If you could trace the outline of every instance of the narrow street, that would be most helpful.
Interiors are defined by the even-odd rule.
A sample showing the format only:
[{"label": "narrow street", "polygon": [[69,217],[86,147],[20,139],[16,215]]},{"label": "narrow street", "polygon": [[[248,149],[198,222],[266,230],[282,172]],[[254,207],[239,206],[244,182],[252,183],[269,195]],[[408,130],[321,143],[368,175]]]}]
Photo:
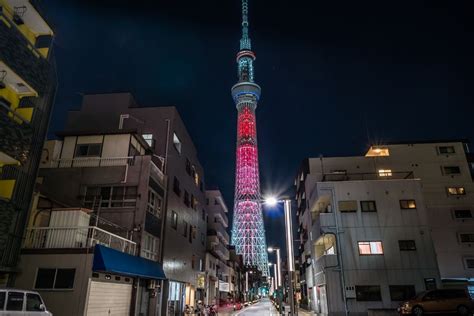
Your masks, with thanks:
[{"label": "narrow street", "polygon": [[273,306],[270,300],[266,298],[267,299],[263,299],[258,303],[242,309],[243,310],[232,312],[227,313],[225,312],[219,312],[219,315],[223,315],[228,316],[228,315],[239,316],[254,315],[263,316],[278,315],[278,313],[274,307]]}]

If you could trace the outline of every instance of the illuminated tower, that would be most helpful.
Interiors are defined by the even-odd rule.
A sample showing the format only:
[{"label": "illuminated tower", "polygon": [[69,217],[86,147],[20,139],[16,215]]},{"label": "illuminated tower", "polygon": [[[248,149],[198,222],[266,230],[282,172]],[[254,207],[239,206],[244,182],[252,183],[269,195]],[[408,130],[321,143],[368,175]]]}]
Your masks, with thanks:
[{"label": "illuminated tower", "polygon": [[256,119],[255,110],[262,90],[254,81],[254,73],[253,64],[255,56],[251,49],[251,42],[248,36],[248,0],[242,0],[242,37],[240,41],[240,50],[237,55],[238,73],[238,83],[232,87],[232,95],[238,111],[237,130],[236,177],[234,208],[234,216],[232,234],[232,243],[236,248],[237,253],[243,255],[244,264],[248,266],[256,266],[264,275],[268,275],[268,260],[262,212],[259,175],[257,138],[256,129]]}]

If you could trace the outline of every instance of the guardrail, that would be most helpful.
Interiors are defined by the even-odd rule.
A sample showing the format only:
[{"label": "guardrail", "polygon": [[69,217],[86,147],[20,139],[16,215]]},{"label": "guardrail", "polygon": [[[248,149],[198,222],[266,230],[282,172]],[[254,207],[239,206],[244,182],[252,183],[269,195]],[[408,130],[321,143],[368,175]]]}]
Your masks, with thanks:
[{"label": "guardrail", "polygon": [[26,237],[24,243],[23,248],[28,249],[47,249],[70,248],[87,248],[92,247],[98,244],[133,255],[135,255],[136,247],[136,243],[120,236],[111,233],[95,226],[79,226],[77,227],[31,227],[26,229]]}]

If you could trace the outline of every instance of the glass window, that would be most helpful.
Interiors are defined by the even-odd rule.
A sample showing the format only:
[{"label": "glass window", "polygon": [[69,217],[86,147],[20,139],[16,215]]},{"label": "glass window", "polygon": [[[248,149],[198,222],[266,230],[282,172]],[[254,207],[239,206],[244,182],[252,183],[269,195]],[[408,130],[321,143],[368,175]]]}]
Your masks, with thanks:
[{"label": "glass window", "polygon": [[377,212],[376,205],[375,201],[362,201],[360,202],[361,206],[361,211],[364,212]]},{"label": "glass window", "polygon": [[459,166],[443,166],[443,174],[446,175],[460,174],[461,173],[460,168]]},{"label": "glass window", "polygon": [[42,311],[41,307],[42,301],[39,295],[31,293],[27,293],[26,296],[27,300],[26,301],[26,311]]},{"label": "glass window", "polygon": [[382,300],[380,286],[376,285],[364,286],[357,286],[356,284],[355,288],[356,292],[356,300],[359,301],[380,301]]},{"label": "glass window", "polygon": [[5,302],[6,298],[6,292],[4,291],[0,291],[0,311],[4,309]]},{"label": "glass window", "polygon": [[172,224],[171,222],[172,228],[176,230],[178,225],[178,214],[174,211],[172,211]]},{"label": "glass window", "polygon": [[98,143],[99,144],[80,144],[76,146],[75,157],[100,157],[101,152],[102,144]]},{"label": "glass window", "polygon": [[415,290],[415,286],[413,285],[390,285],[389,287],[391,300],[394,301],[401,301],[408,300],[416,296]]},{"label": "glass window", "polygon": [[454,210],[454,215],[456,219],[466,219],[474,217],[472,215],[472,214],[471,210]]},{"label": "glass window", "polygon": [[465,266],[468,269],[474,269],[474,258],[470,258],[472,257],[468,258],[464,258]]},{"label": "glass window", "polygon": [[35,289],[72,289],[74,284],[75,269],[45,269],[39,268],[37,274],[35,285]]},{"label": "glass window", "polygon": [[474,233],[460,233],[459,235],[459,239],[461,243],[474,243]]},{"label": "glass window", "polygon": [[175,177],[174,176],[173,187],[173,191],[179,196],[181,195],[180,184],[179,180]]},{"label": "glass window", "polygon": [[185,167],[186,173],[189,175],[191,175],[191,163],[188,158],[186,158],[186,162]]},{"label": "glass window", "polygon": [[416,209],[416,201],[414,200],[400,200],[400,208],[403,209]]},{"label": "glass window", "polygon": [[379,176],[382,177],[391,177],[392,175],[392,170],[390,169],[379,169],[378,172]]},{"label": "glass window", "polygon": [[23,311],[24,294],[25,293],[19,292],[8,292],[8,297],[6,309],[8,311]]},{"label": "glass window", "polygon": [[57,269],[56,278],[54,288],[57,289],[72,289],[74,284],[75,270],[76,269]]},{"label": "glass window", "polygon": [[338,205],[340,212],[357,212],[358,208],[357,201],[353,200],[349,201],[340,201],[339,200]]},{"label": "glass window", "polygon": [[436,289],[436,282],[435,278],[426,278],[424,279],[425,285],[426,290],[429,290]]},{"label": "glass window", "polygon": [[187,222],[183,220],[183,236],[186,237],[188,236],[188,224]]},{"label": "glass window", "polygon": [[380,241],[360,241],[362,242],[358,242],[359,254],[362,255],[383,255],[383,251],[382,242]]},{"label": "glass window", "polygon": [[153,189],[149,188],[148,195],[147,211],[156,216],[159,218],[161,217],[162,200],[161,198]]},{"label": "glass window", "polygon": [[182,146],[181,142],[179,138],[176,133],[173,133],[173,143],[174,147],[178,152],[179,153],[181,154]]},{"label": "glass window", "polygon": [[439,146],[438,149],[438,153],[441,154],[454,154],[455,152],[454,146]]},{"label": "glass window", "polygon": [[54,279],[55,277],[56,269],[38,269],[36,279],[35,288],[38,289],[52,289],[54,286]]},{"label": "glass window", "polygon": [[399,245],[399,249],[402,251],[412,251],[416,250],[416,244],[414,240],[400,240],[398,241]]},{"label": "glass window", "polygon": [[143,139],[145,140],[150,147],[154,147],[154,143],[153,134],[142,134]]},{"label": "glass window", "polygon": [[464,187],[448,187],[447,189],[448,195],[464,195],[466,194],[465,189]]}]

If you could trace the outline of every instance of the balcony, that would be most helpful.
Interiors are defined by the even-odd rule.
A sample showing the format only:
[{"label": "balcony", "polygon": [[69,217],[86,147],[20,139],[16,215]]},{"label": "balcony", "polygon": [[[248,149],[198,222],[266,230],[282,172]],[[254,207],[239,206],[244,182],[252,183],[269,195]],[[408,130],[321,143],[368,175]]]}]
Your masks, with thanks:
[{"label": "balcony", "polygon": [[136,247],[136,243],[127,239],[94,226],[78,226],[76,227],[31,227],[26,229],[26,236],[23,247],[25,249],[84,249],[93,247],[98,244],[135,256]]},{"label": "balcony", "polygon": [[389,173],[349,173],[341,172],[324,174],[322,178],[322,182],[347,181],[355,181],[376,180],[389,180],[398,179],[396,180],[405,179],[414,179],[413,172],[394,172],[390,171]]},{"label": "balcony", "polygon": [[75,158],[69,158],[53,159],[50,163],[49,168],[73,168],[96,167],[106,167],[121,166],[134,165],[134,157],[112,157],[108,158],[102,157],[77,157]]},{"label": "balcony", "polygon": [[[162,170],[158,168],[154,162],[150,160],[151,170],[151,174],[152,176],[156,176],[159,183],[164,183],[164,174]],[[127,157],[130,158],[132,157]]]},{"label": "balcony", "polygon": [[314,272],[316,273],[321,272],[327,269],[328,268],[334,268],[338,266],[338,262],[337,255],[333,254],[328,254],[322,256],[318,258],[314,261]]},{"label": "balcony", "polygon": [[211,226],[215,229],[216,233],[217,231],[217,236],[222,240],[226,241],[228,244],[230,241],[230,239],[228,234],[225,228],[222,224],[223,223],[213,223],[215,224]]}]

